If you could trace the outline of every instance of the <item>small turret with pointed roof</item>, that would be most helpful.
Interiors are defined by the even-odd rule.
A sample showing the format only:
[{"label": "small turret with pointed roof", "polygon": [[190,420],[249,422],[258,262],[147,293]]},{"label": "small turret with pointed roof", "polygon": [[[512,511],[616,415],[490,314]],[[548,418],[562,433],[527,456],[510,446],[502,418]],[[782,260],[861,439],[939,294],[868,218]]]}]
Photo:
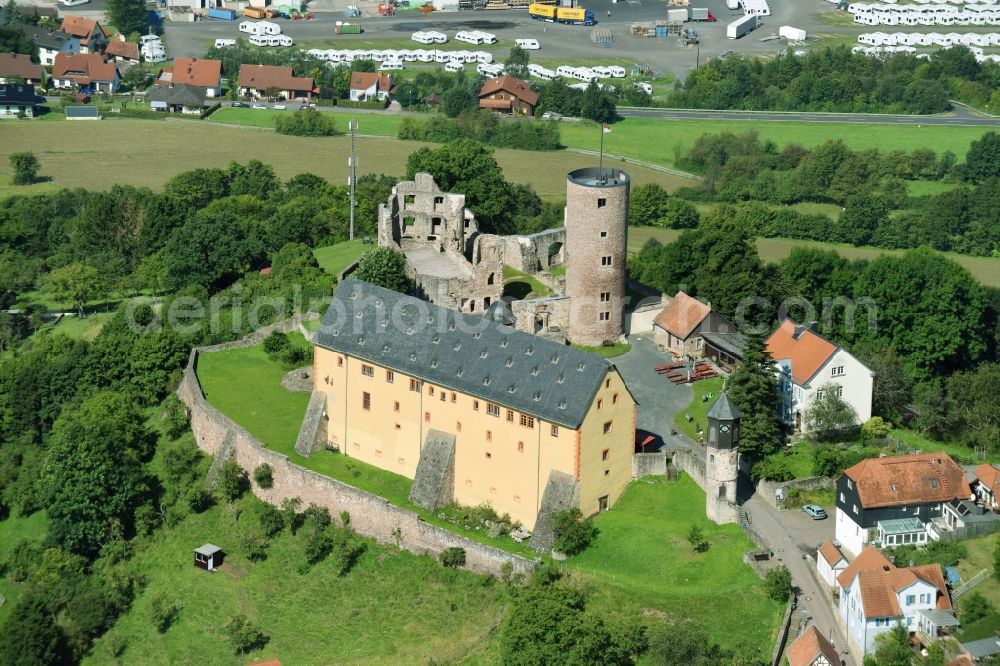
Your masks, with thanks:
[{"label": "small turret with pointed roof", "polygon": [[723,391],[707,412],[707,417],[721,421],[726,420],[736,420],[741,418],[741,412],[732,401],[726,392]]}]

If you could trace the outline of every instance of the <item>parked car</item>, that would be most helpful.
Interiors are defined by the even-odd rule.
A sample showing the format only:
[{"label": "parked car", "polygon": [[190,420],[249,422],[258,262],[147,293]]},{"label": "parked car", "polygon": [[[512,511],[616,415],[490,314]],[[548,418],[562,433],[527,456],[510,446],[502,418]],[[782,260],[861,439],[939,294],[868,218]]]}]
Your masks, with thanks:
[{"label": "parked car", "polygon": [[235,108],[245,108],[249,106],[247,103],[242,102],[238,101],[233,101],[235,102],[232,102],[231,106]]},{"label": "parked car", "polygon": [[256,103],[252,105],[253,110],[254,109],[261,110],[266,110],[267,106],[263,104],[257,103]]},{"label": "parked car", "polygon": [[827,519],[827,514],[823,508],[814,504],[808,504],[802,507],[804,512],[815,520]]},{"label": "parked car", "polygon": [[285,110],[287,105],[283,104],[276,104],[272,106],[273,109],[278,110]]}]

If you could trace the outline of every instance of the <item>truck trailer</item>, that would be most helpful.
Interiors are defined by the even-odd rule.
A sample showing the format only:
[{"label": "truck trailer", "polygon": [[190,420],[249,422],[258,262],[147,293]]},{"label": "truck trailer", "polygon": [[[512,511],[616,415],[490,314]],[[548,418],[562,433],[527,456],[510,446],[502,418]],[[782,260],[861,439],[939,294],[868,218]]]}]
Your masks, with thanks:
[{"label": "truck trailer", "polygon": [[574,25],[580,25],[591,26],[595,25],[595,20],[593,12],[580,7],[559,7],[551,5],[546,5],[538,3],[532,3],[529,7],[529,14],[533,19]]},{"label": "truck trailer", "polygon": [[758,27],[759,23],[757,15],[747,15],[734,21],[727,26],[727,37],[730,39],[737,39],[747,34]]},{"label": "truck trailer", "polygon": [[692,22],[716,22],[717,18],[706,8],[689,8],[689,16],[688,20]]},{"label": "truck trailer", "polygon": [[667,10],[667,21],[671,23],[682,23],[688,20],[688,10],[681,8],[671,8]]}]

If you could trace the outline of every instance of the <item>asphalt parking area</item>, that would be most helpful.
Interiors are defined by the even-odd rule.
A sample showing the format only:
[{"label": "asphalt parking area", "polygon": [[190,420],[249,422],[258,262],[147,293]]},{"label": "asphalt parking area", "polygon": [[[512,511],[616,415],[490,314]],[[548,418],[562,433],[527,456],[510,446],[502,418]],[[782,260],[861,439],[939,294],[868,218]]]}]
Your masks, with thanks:
[{"label": "asphalt parking area", "polygon": [[689,385],[676,385],[654,371],[655,367],[671,360],[669,355],[659,351],[649,335],[633,335],[628,338],[632,346],[629,352],[611,359],[621,374],[626,384],[639,405],[638,409],[637,428],[661,437],[666,448],[690,448],[690,443],[679,435],[670,436],[675,414],[689,405],[694,395]]}]

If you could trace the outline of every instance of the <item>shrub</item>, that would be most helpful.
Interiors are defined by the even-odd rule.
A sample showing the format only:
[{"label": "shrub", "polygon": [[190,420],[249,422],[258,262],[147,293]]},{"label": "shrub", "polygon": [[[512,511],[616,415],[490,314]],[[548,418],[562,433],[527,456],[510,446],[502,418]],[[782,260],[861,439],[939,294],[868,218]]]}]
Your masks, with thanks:
[{"label": "shrub", "polygon": [[200,513],[206,510],[212,505],[213,499],[212,494],[206,488],[199,486],[190,488],[186,495],[186,501],[191,510],[196,513]]},{"label": "shrub", "polygon": [[770,570],[765,574],[764,583],[768,596],[773,600],[779,602],[786,602],[790,596],[792,578],[790,573],[786,566],[782,565],[778,567]]},{"label": "shrub", "polygon": [[187,431],[189,425],[187,407],[176,395],[172,394],[163,401],[162,406],[161,419],[163,422],[165,433],[172,439],[177,439]]},{"label": "shrub", "polygon": [[287,335],[279,331],[273,331],[263,340],[263,350],[268,354],[275,354],[284,350],[288,347],[290,343]]},{"label": "shrub", "polygon": [[277,133],[287,135],[316,137],[323,136],[333,136],[336,132],[334,120],[329,114],[310,109],[302,109],[292,114],[278,116],[275,123]]},{"label": "shrub", "polygon": [[249,561],[254,562],[262,561],[267,558],[266,551],[268,543],[265,537],[255,534],[247,534],[242,538],[241,547],[246,556]]},{"label": "shrub", "polygon": [[237,654],[244,654],[252,650],[262,647],[268,642],[269,638],[259,627],[254,624],[243,614],[237,614],[229,619],[224,626],[223,630]]},{"label": "shrub", "polygon": [[176,617],[178,610],[177,605],[163,592],[158,592],[153,594],[150,600],[150,609],[154,627],[162,634],[166,632]]},{"label": "shrub", "polygon": [[334,545],[333,540],[325,528],[311,532],[307,538],[304,550],[304,554],[307,562],[312,565],[319,563],[327,557],[333,549]]},{"label": "shrub", "polygon": [[961,607],[961,620],[963,625],[972,623],[994,613],[995,609],[987,598],[977,591],[972,591],[962,600]]},{"label": "shrub", "polygon": [[886,438],[891,433],[891,426],[881,417],[877,416],[873,416],[861,426],[861,436],[862,440],[878,440]]},{"label": "shrub", "polygon": [[247,483],[247,479],[245,471],[234,461],[227,461],[219,471],[217,485],[217,487],[223,499],[231,503],[240,497],[246,489]]},{"label": "shrub", "polygon": [[281,512],[285,523],[289,528],[291,533],[294,535],[302,524],[303,516],[298,510],[301,505],[301,500],[296,497],[284,499],[281,504]]},{"label": "shrub", "polygon": [[457,568],[465,565],[466,561],[466,552],[463,548],[457,547],[450,547],[443,550],[440,555],[441,564],[446,567],[453,568]]},{"label": "shrub", "polygon": [[260,527],[265,536],[269,538],[279,533],[285,525],[285,521],[281,511],[275,507],[262,501],[258,506],[257,511],[257,519]]},{"label": "shrub", "polygon": [[574,555],[580,553],[589,545],[599,532],[592,519],[582,519],[582,514],[579,509],[574,507],[554,514],[552,518],[552,527],[556,537],[554,545],[555,549],[568,555]]},{"label": "shrub", "polygon": [[709,549],[710,545],[706,538],[705,538],[703,530],[696,524],[692,524],[686,537],[696,552],[702,553],[707,551]]},{"label": "shrub", "polygon": [[335,558],[335,566],[337,574],[341,576],[346,575],[353,567],[357,560],[366,549],[366,543],[355,536],[349,529],[335,529],[332,534],[333,542],[333,554]]},{"label": "shrub", "polygon": [[345,510],[340,513],[341,523],[345,528],[349,526],[351,521],[351,517],[349,512]]},{"label": "shrub", "polygon": [[315,504],[310,504],[303,514],[304,521],[308,527],[316,531],[324,529],[328,527],[332,524],[332,519],[328,509]]},{"label": "shrub", "polygon": [[795,478],[787,459],[781,454],[769,456],[763,460],[754,464],[751,471],[751,478],[754,480],[766,480],[778,482],[783,482],[792,480]]},{"label": "shrub", "polygon": [[258,486],[265,489],[269,489],[273,487],[273,472],[271,466],[267,463],[263,463],[254,469],[253,477]]},{"label": "shrub", "polygon": [[9,160],[14,173],[12,181],[14,185],[29,185],[35,182],[39,168],[39,163],[37,157],[31,152],[11,153]]}]

